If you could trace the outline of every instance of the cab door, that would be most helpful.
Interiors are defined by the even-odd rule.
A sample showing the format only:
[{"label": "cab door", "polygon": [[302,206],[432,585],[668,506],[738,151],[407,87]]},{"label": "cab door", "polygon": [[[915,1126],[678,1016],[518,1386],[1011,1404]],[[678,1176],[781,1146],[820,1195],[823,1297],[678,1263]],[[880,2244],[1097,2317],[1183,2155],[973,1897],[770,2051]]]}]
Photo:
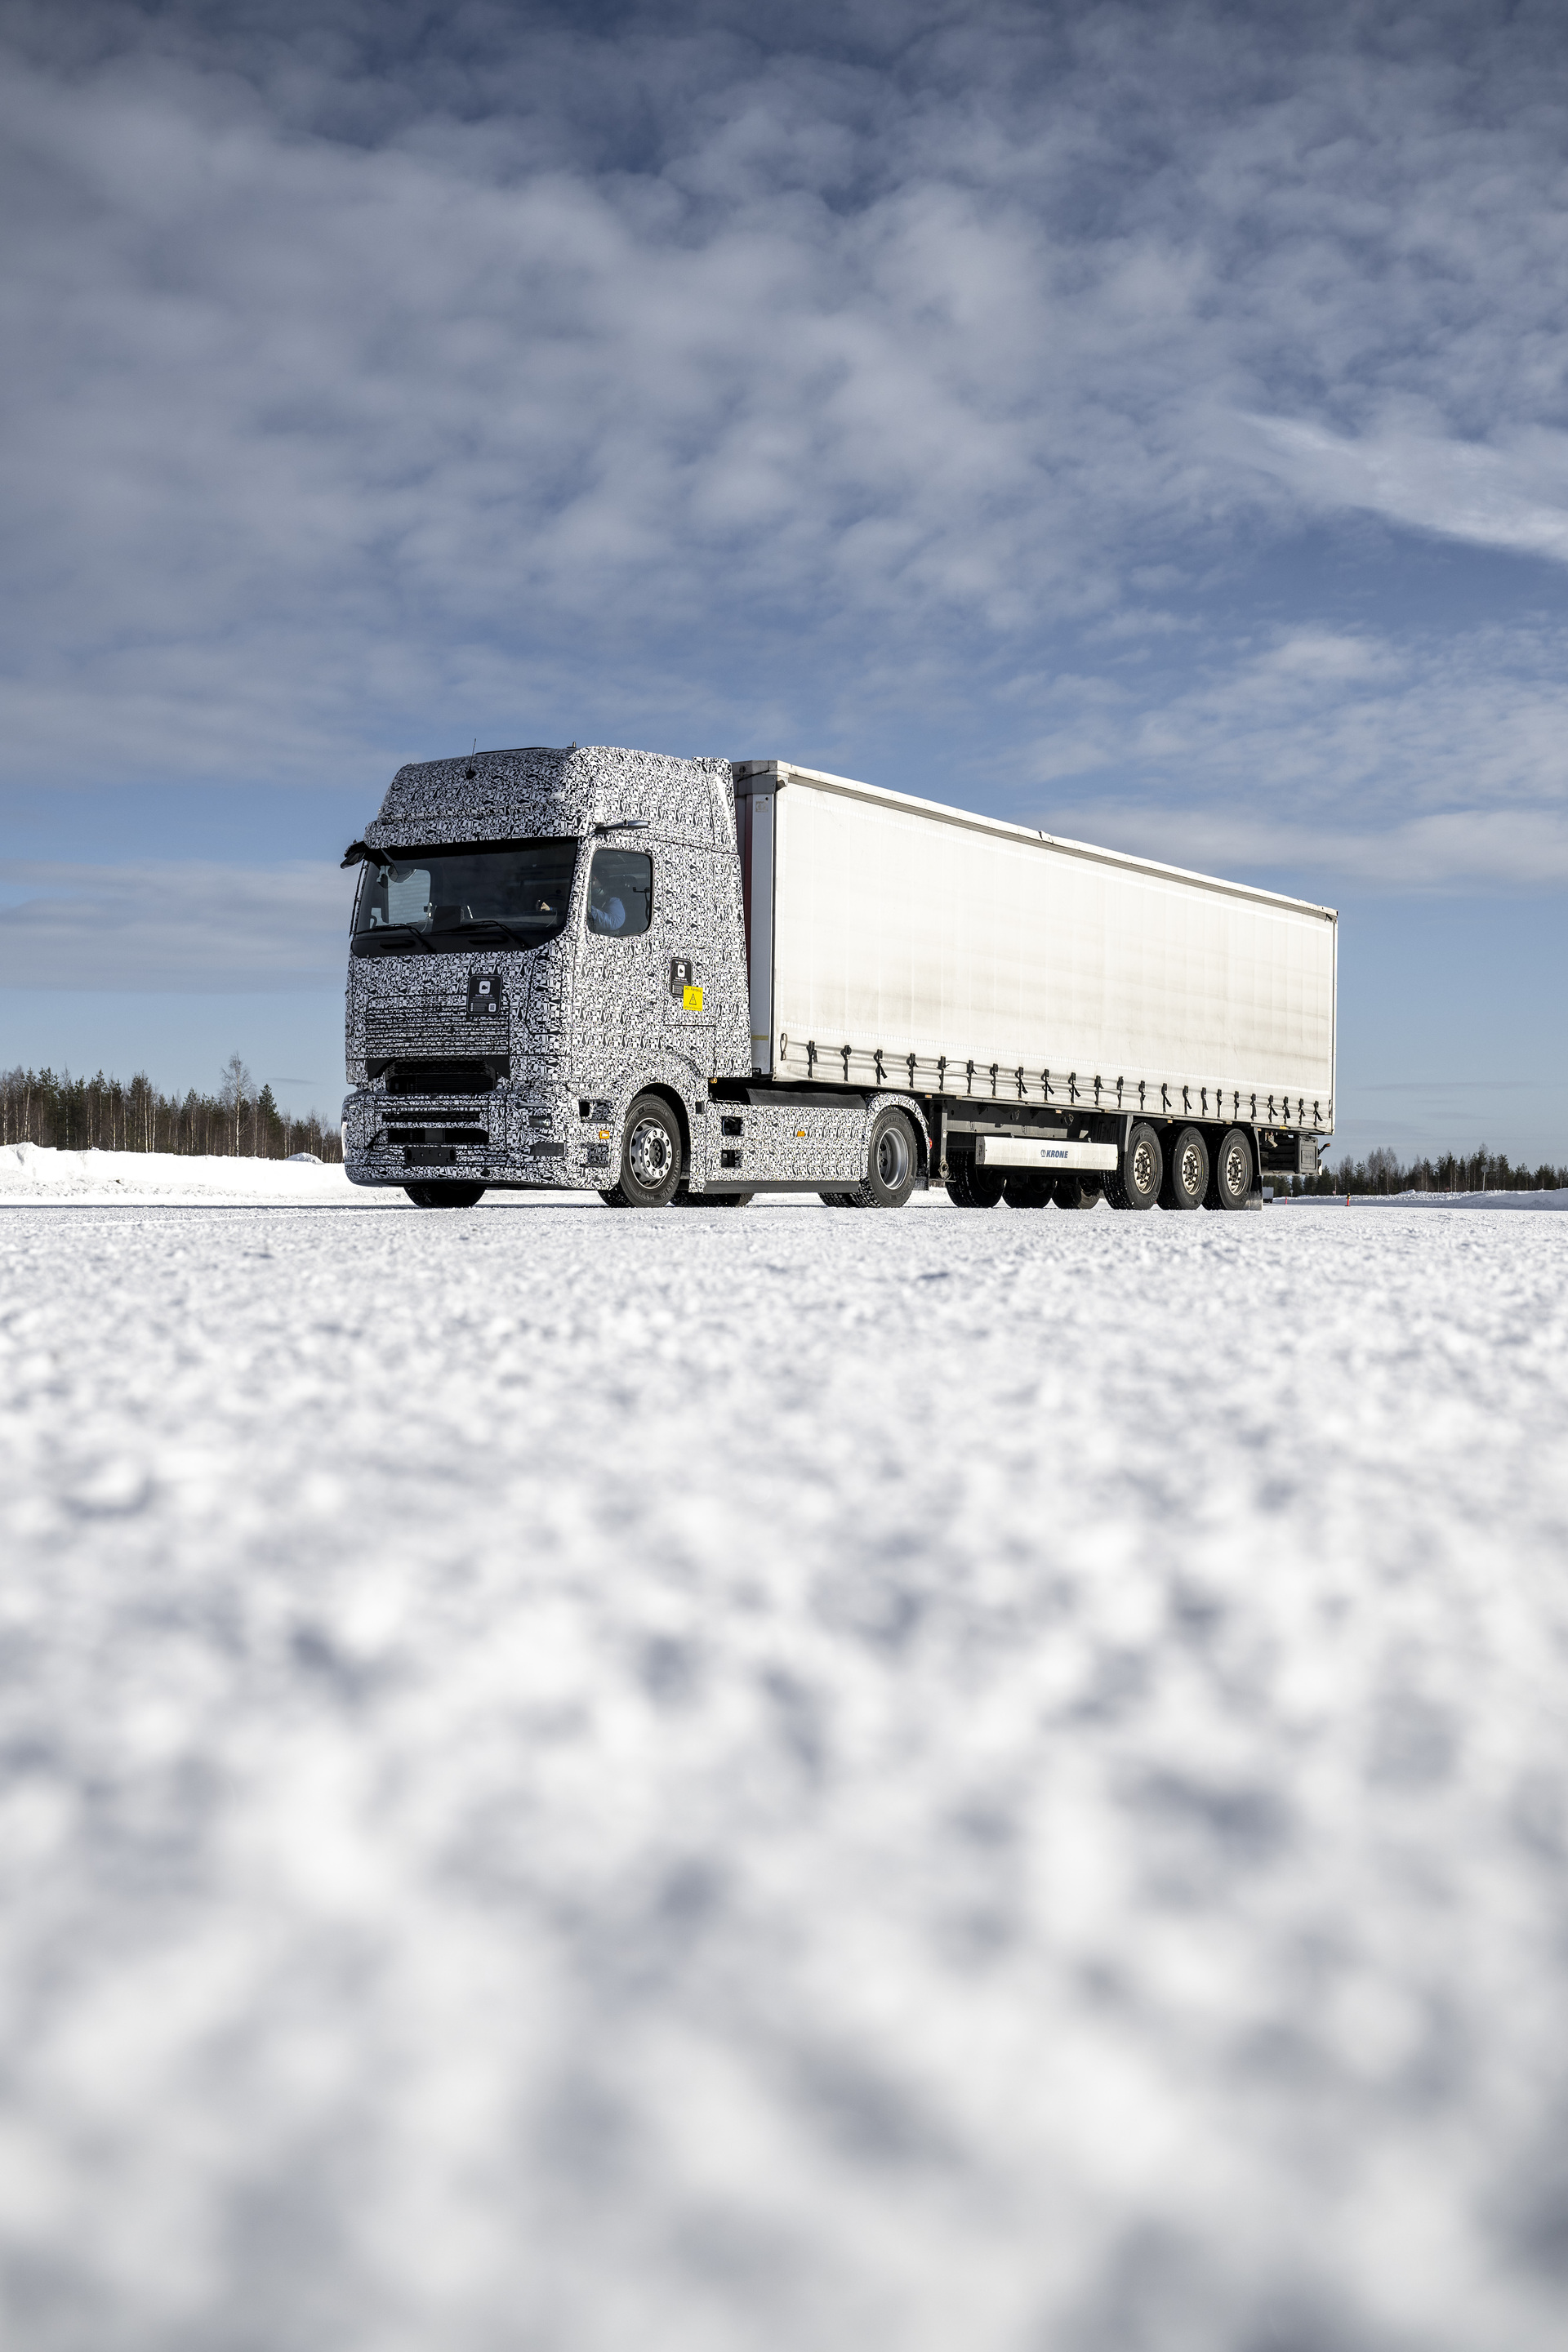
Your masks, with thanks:
[{"label": "cab door", "polygon": [[583,941],[579,966],[575,1027],[582,1049],[581,1081],[613,1093],[622,1079],[637,1081],[644,1076],[649,1053],[658,1051],[660,1041],[658,936],[654,927],[654,860],[647,851],[602,844],[593,849],[585,896]]},{"label": "cab door", "polygon": [[666,1031],[672,1050],[695,1065],[705,1077],[714,1072],[716,1013],[710,949],[713,919],[710,869],[713,854],[678,844],[660,848],[657,918],[662,960],[660,970]]}]

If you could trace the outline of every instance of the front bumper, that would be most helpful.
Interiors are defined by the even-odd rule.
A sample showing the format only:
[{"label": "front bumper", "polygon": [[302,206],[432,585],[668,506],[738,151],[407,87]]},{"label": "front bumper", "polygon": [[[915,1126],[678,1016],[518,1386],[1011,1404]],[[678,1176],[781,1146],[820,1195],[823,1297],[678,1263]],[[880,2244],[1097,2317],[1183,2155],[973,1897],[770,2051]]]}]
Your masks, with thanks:
[{"label": "front bumper", "polygon": [[374,1087],[352,1094],[344,1107],[344,1168],[350,1181],[358,1185],[399,1187],[414,1182],[447,1180],[512,1187],[593,1188],[609,1181],[610,1143],[595,1129],[584,1135],[574,1114],[499,1092],[475,1097],[393,1096]]}]

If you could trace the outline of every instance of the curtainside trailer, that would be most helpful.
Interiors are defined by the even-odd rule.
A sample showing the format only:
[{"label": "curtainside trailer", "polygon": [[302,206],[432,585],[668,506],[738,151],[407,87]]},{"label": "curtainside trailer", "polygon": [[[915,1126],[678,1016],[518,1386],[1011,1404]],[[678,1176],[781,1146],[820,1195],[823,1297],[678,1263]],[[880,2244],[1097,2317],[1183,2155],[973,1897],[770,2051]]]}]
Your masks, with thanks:
[{"label": "curtainside trailer", "polygon": [[521,749],[402,768],[344,865],[359,866],[348,973],[345,1162],[354,1182],[402,1186],[420,1206],[468,1206],[490,1188],[592,1187],[612,1206],[740,1205],[762,1191],[814,1192],[833,1206],[895,1207],[935,1183],[961,1206],[1247,1209],[1270,1174],[1311,1172],[1333,1124],[1337,929],[1335,911],[777,761],[735,762],[572,746]]}]

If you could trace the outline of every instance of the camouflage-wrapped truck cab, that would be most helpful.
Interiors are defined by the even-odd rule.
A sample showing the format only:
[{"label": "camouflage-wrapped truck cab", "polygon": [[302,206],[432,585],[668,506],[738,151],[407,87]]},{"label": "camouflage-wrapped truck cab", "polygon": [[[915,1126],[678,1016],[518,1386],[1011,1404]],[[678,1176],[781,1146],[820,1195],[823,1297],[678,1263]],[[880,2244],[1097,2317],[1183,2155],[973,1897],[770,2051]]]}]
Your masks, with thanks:
[{"label": "camouflage-wrapped truck cab", "polygon": [[[361,866],[347,983],[344,1165],[355,1184],[402,1186],[421,1206],[463,1206],[496,1188],[591,1188],[622,1206],[703,1198],[733,1205],[760,1189],[859,1191],[867,1175],[868,1136],[882,1102],[863,1090],[811,1089],[796,1103],[753,1081],[743,900],[730,762],[576,746],[496,751],[402,768],[346,862]],[[627,1116],[637,1105],[644,1130],[635,1156]],[[674,1132],[659,1137],[661,1104]]]}]

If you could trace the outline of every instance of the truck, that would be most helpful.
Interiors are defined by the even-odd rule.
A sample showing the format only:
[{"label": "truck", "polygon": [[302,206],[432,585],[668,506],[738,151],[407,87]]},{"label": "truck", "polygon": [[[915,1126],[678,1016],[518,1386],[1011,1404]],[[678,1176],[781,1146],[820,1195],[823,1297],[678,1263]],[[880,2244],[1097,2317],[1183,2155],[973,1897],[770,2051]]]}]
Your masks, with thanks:
[{"label": "truck", "polygon": [[892,1209],[937,1186],[959,1208],[1239,1211],[1259,1206],[1268,1179],[1314,1172],[1334,1115],[1338,919],[1332,909],[778,760],[729,761],[574,745],[497,751],[403,766],[342,865],[358,870],[346,988],[345,1170],[355,1184],[400,1187],[419,1208],[467,1208],[493,1190],[591,1189],[614,1208],[739,1207],[763,1192],[816,1194],[830,1207]]}]

